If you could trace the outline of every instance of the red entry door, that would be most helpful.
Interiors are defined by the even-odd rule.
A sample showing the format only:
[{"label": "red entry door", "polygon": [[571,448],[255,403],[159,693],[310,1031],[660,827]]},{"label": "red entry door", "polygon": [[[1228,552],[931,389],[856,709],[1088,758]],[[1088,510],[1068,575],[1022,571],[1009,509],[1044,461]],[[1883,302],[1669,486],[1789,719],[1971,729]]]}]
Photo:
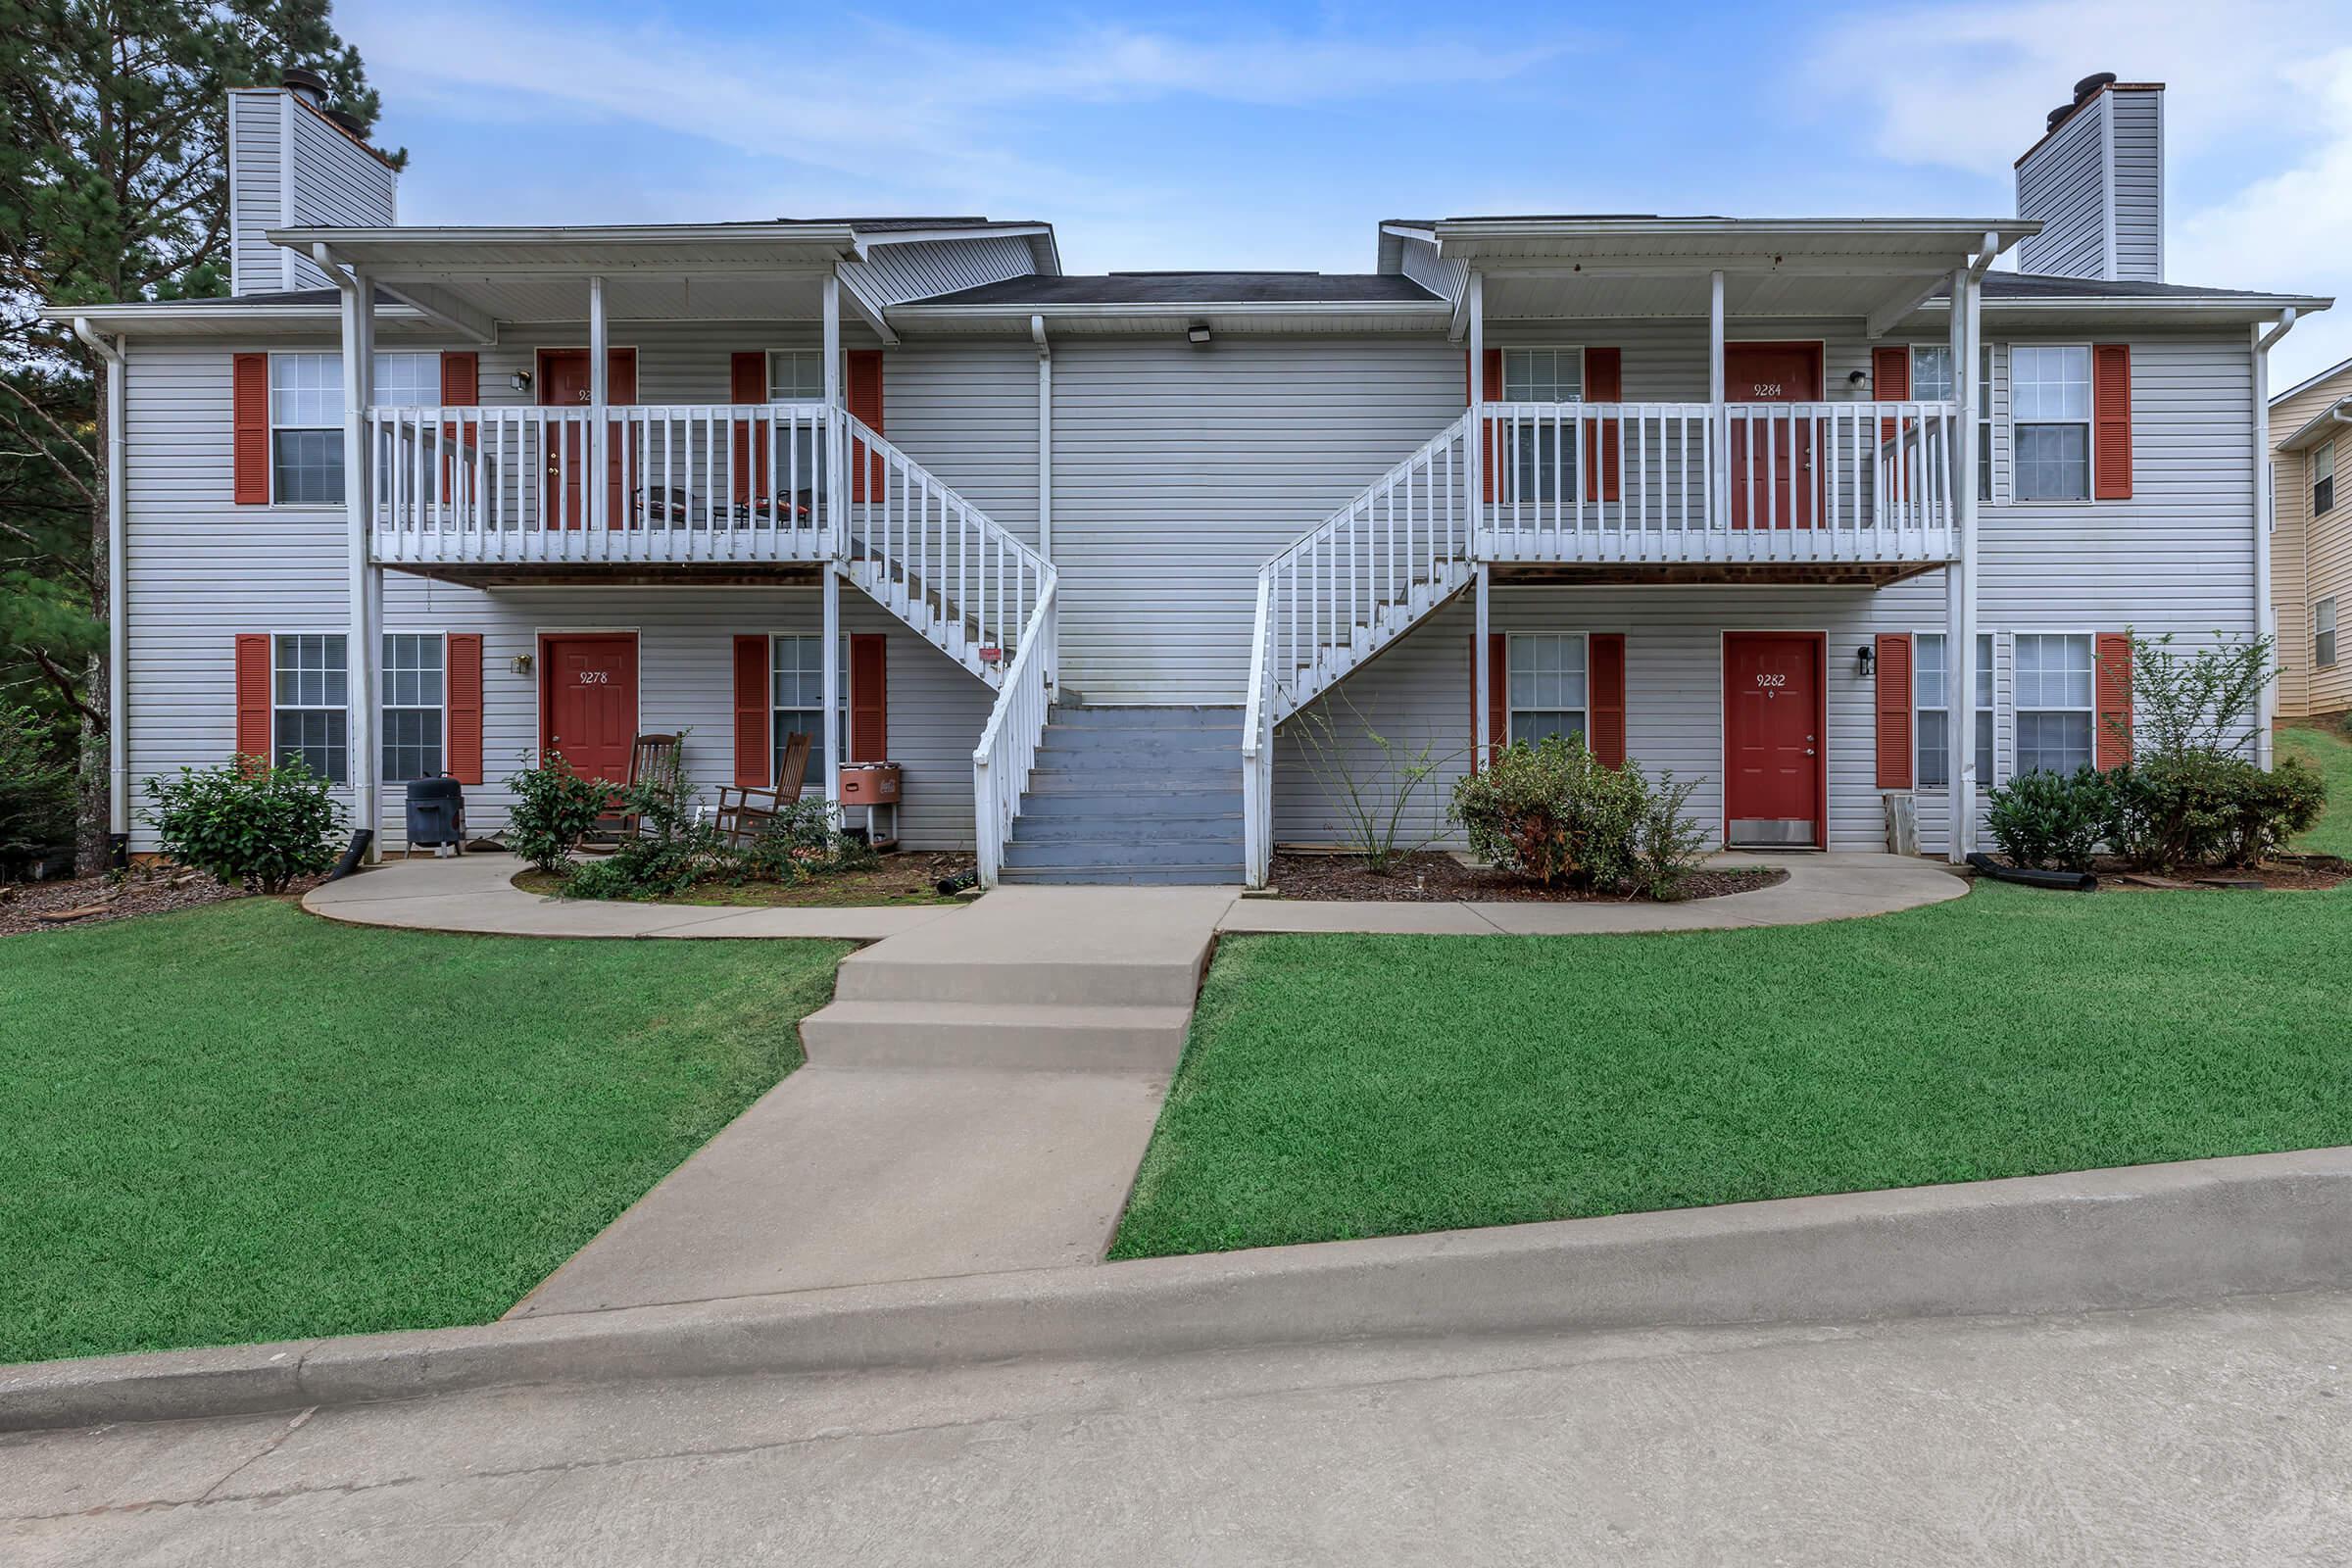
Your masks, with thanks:
[{"label": "red entry door", "polygon": [[550,635],[542,643],[541,752],[561,753],[579,774],[622,784],[627,780],[637,719],[637,641],[628,635]]},{"label": "red entry door", "polygon": [[[1751,433],[1748,420],[1735,418],[1730,437],[1732,525],[1736,528],[1814,527],[1818,514],[1819,479],[1814,466],[1815,439],[1810,425],[1792,416],[1785,422],[1775,417],[1768,441],[1761,430]],[[1807,403],[1822,400],[1822,351],[1818,344],[1750,344],[1725,346],[1725,397],[1734,404]]]},{"label": "red entry door", "polygon": [[1731,634],[1726,637],[1725,688],[1726,841],[1735,847],[1823,846],[1826,809],[1822,637],[1812,634]]},{"label": "red entry door", "polygon": [[[585,520],[582,483],[587,460],[586,423],[563,425],[560,436],[545,442],[541,495],[546,527],[579,529]],[[541,350],[538,357],[538,402],[545,407],[579,407],[590,403],[590,359],[587,350]],[[628,516],[622,492],[623,425],[613,421],[608,442],[608,517],[611,526],[623,526]],[[636,361],[634,349],[609,349],[608,405],[634,404]]]}]

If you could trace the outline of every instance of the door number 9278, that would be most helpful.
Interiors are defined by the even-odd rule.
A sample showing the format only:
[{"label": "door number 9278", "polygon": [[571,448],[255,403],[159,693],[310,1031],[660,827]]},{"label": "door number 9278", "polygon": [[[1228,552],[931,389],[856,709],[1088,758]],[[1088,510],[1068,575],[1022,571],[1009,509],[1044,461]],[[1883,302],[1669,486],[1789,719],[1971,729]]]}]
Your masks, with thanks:
[{"label": "door number 9278", "polygon": [[579,682],[584,685],[597,684],[595,685],[609,684],[609,671],[589,669],[579,671]]}]

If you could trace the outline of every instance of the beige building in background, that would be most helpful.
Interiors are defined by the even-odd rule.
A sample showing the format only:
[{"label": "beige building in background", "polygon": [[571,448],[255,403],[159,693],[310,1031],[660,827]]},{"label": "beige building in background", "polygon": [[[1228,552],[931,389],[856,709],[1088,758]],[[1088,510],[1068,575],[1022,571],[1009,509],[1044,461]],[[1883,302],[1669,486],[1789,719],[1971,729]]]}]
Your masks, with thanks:
[{"label": "beige building in background", "polygon": [[2273,589],[2280,670],[2276,713],[2283,720],[2352,713],[2352,664],[2339,633],[2340,616],[2352,606],[2352,500],[2339,497],[2337,473],[2352,458],[2352,359],[2280,394],[2271,402],[2269,426],[2274,438]]}]

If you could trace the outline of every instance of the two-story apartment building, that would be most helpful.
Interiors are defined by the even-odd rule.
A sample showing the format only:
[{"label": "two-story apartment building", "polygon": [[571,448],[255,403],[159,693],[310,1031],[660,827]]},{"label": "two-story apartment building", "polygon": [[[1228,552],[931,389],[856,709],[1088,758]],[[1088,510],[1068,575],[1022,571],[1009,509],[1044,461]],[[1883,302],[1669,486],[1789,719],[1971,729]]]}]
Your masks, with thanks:
[{"label": "two-story apartment building", "polygon": [[2339,635],[2339,612],[2352,608],[2352,495],[2339,505],[2336,473],[2339,458],[2352,469],[2352,361],[2346,361],[2284,390],[2270,403],[2270,428],[2273,439],[2273,581],[2278,667],[2277,712],[2280,719],[2338,719],[2352,714],[2352,667]]},{"label": "two-story apartment building", "polygon": [[[1366,273],[1063,273],[1049,223],[921,216],[680,225],[436,228],[398,224],[392,172],[323,116],[305,83],[232,97],[233,295],[67,311],[111,359],[118,421],[116,826],[149,847],[132,808],[141,779],[239,754],[298,755],[344,785],[359,820],[398,837],[403,781],[447,771],[466,782],[476,829],[498,825],[506,773],[543,750],[616,776],[636,732],[679,730],[697,783],[765,783],[788,732],[815,735],[811,787],[836,788],[835,762],[889,758],[905,766],[905,843],[977,849],[990,880],[1262,879],[1274,844],[1333,842],[1341,828],[1296,731],[1310,707],[1470,765],[1482,748],[1560,730],[1701,784],[1691,807],[1728,846],[1882,848],[1905,797],[1930,853],[1966,853],[1984,787],[2024,770],[2113,759],[2129,704],[2122,632],[2253,632],[2269,600],[2262,506],[2265,334],[2329,301],[2162,279],[2161,87],[2090,79],[2018,164],[2019,216],[1960,220],[1550,216],[1387,220]],[[1414,808],[1438,830],[1447,774]]]}]

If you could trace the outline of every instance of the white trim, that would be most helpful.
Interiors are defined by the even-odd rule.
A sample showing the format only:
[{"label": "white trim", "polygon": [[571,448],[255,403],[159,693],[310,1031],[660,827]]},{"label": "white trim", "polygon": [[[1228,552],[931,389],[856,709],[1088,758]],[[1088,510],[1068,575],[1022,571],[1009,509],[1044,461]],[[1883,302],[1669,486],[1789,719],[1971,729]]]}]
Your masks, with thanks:
[{"label": "white trim", "polygon": [[2104,224],[2102,237],[2103,255],[2101,277],[2108,281],[2120,281],[2118,200],[2116,176],[2115,126],[2112,93],[2103,89],[2098,95],[2100,153],[2100,189],[2103,200]]},{"label": "white trim", "polygon": [[[440,645],[441,701],[436,707],[440,715],[442,774],[425,776],[446,776],[449,772],[450,732],[449,641],[451,634],[445,629],[384,627],[378,634],[380,642],[402,636],[439,639]],[[376,726],[380,781],[383,785],[404,787],[416,779],[394,779],[382,765],[384,728],[381,717],[389,709],[397,706],[408,711],[427,705],[391,705],[383,698],[384,685],[379,680]],[[382,673],[387,678],[392,667],[388,658],[383,661]]]},{"label": "white trim", "polygon": [[1530,630],[1503,632],[1505,647],[1503,709],[1503,734],[1495,739],[1506,749],[1516,742],[1514,716],[1516,710],[1510,700],[1509,685],[1512,669],[1511,649],[1516,642],[1538,638],[1579,642],[1583,649],[1582,676],[1586,686],[1585,701],[1582,710],[1530,708],[1530,712],[1561,712],[1581,710],[1586,723],[1578,732],[1591,750],[1592,694],[1591,643],[1592,629],[1571,631]]},{"label": "white trim", "polygon": [[[2008,410],[2010,469],[2009,504],[2038,507],[2091,507],[2096,505],[2097,467],[2096,444],[2098,410],[2096,345],[2088,341],[2019,342],[2009,342]],[[2076,348],[2083,351],[2088,413],[2081,423],[2084,431],[2084,494],[2080,498],[2018,498],[2017,478],[2020,466],[2016,435],[2019,380],[2015,359],[2020,350],[2035,351]],[[2036,426],[2073,424],[2079,421],[2039,419],[2026,422]]]},{"label": "white trim", "polygon": [[[2023,775],[2022,714],[2027,711],[2045,713],[2087,711],[2089,718],[2089,764],[2096,767],[2099,748],[2099,662],[2097,629],[2075,628],[2014,627],[2010,629],[2012,679],[2009,709],[2011,718],[2012,740],[2009,780]],[[2018,700],[2022,678],[2022,657],[2017,645],[2020,637],[2053,638],[2082,638],[2089,652],[2090,688],[2088,709],[2038,706],[2027,710]]]},{"label": "white trim", "polygon": [[[1975,710],[1986,726],[1991,775],[1976,781],[1979,797],[2008,779],[1999,733],[2000,694],[1998,676],[2000,638],[1996,629],[1980,626],[1974,632],[1988,660],[1984,667],[1990,685],[1990,700]],[[1919,714],[1930,711],[1949,713],[1948,707],[1919,703],[1919,641],[1926,636],[1943,640],[1947,633],[1938,629],[1906,633],[1912,642],[1913,756],[1914,792],[1919,794],[1943,795],[1950,789],[1949,781],[1931,785],[1922,782],[1919,775]]]},{"label": "white trim", "polygon": [[646,682],[646,659],[645,638],[641,627],[590,626],[564,626],[549,627],[535,626],[531,632],[534,666],[532,682],[533,704],[532,757],[543,763],[547,716],[544,705],[545,683],[548,676],[545,643],[550,639],[628,636],[633,642],[636,653],[631,728],[633,744],[635,734],[643,733],[643,695]]},{"label": "white trim", "polygon": [[[270,639],[270,657],[269,705],[270,728],[268,760],[272,768],[278,765],[279,750],[275,720],[279,711],[340,711],[344,716],[343,748],[346,758],[346,779],[329,781],[333,789],[350,791],[357,781],[352,762],[353,745],[351,687],[352,679],[350,640],[347,626],[327,628],[270,629],[265,633]],[[277,699],[278,641],[290,637],[333,637],[346,641],[343,668],[347,696],[342,704],[280,704]]]},{"label": "white trim", "polygon": [[[1817,707],[1822,726],[1815,745],[1820,781],[1818,842],[1811,846],[1788,846],[1791,852],[1828,852],[1836,807],[1834,770],[1831,766],[1834,706],[1830,700],[1830,635],[1826,628],[1779,626],[1719,626],[1715,713],[1719,808],[1716,820],[1718,849],[1730,849],[1730,772],[1728,759],[1729,664],[1727,644],[1732,636],[1781,636],[1805,638],[1819,648]],[[1629,720],[1629,757],[1632,752]]]},{"label": "white trim", "polygon": [[[2314,670],[2336,668],[2341,659],[2339,597],[2332,593],[2314,601],[2308,628],[2309,652]],[[2321,635],[2320,612],[2323,607],[2329,612],[2330,623],[2325,632],[2335,644],[2328,659],[2322,661],[2319,656],[2318,640]]]},{"label": "white trim", "polygon": [[[275,94],[280,145],[279,201],[279,221],[290,224],[294,220],[294,169],[297,151],[293,117],[288,111],[293,95],[289,90],[281,89]],[[279,267],[281,289],[292,290],[297,287],[299,277],[296,252],[281,249]]]}]

